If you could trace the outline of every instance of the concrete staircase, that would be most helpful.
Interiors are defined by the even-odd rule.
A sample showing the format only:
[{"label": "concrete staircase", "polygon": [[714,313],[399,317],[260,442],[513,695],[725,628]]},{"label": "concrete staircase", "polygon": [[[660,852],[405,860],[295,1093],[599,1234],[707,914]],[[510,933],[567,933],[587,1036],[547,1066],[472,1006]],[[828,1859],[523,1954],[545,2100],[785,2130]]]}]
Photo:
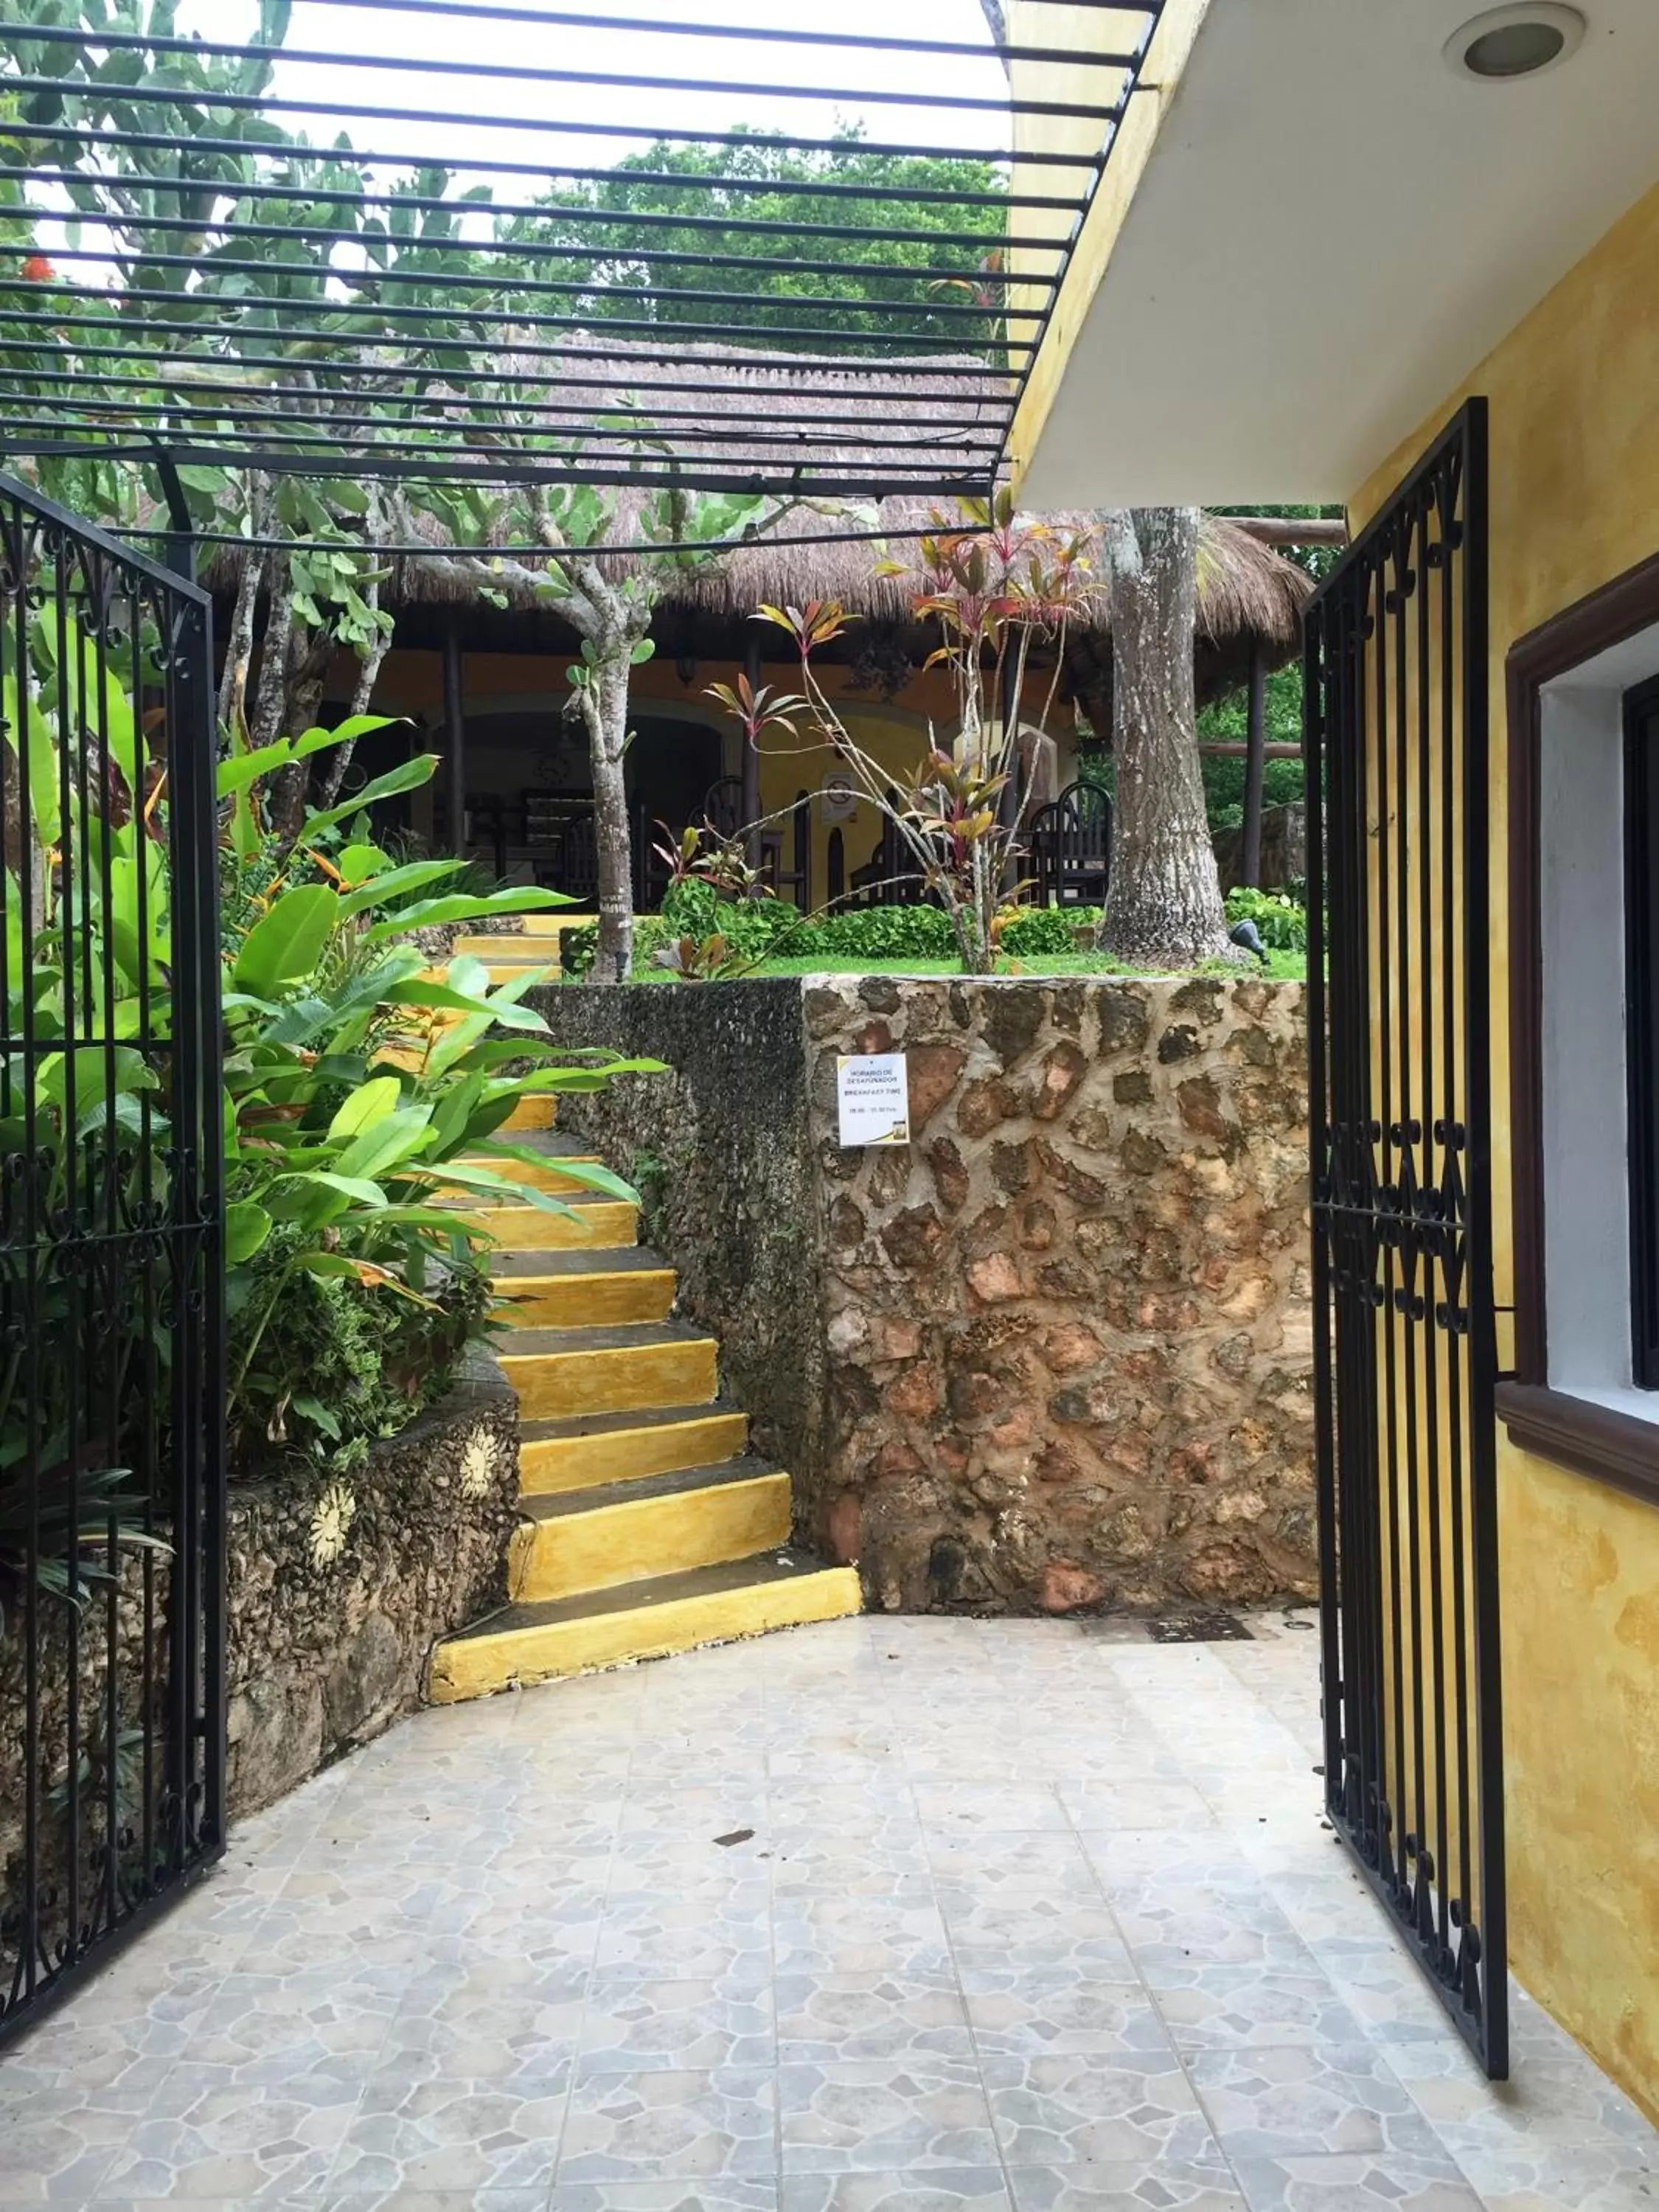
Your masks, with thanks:
[{"label": "concrete staircase", "polygon": [[521,1486],[526,1519],[511,1550],[508,1607],[438,1645],[428,1686],[434,1702],[455,1702],[518,1686],[859,1612],[862,1600],[855,1571],[826,1567],[791,1544],[791,1479],[749,1453],[747,1418],[718,1399],[718,1343],[672,1316],[677,1277],[656,1255],[639,1247],[637,1207],[585,1191],[567,1170],[584,1156],[555,1134],[551,1098],[526,1102],[508,1126],[537,1162],[489,1164],[569,1202],[569,1217],[508,1204],[477,1212],[499,1241],[493,1271],[514,1323],[501,1358],[521,1408]]},{"label": "concrete staircase", "polygon": [[509,982],[529,969],[560,966],[561,940],[564,933],[590,926],[598,919],[593,915],[556,909],[522,915],[523,931],[466,935],[457,939],[453,957],[472,957],[484,961],[493,986]]}]

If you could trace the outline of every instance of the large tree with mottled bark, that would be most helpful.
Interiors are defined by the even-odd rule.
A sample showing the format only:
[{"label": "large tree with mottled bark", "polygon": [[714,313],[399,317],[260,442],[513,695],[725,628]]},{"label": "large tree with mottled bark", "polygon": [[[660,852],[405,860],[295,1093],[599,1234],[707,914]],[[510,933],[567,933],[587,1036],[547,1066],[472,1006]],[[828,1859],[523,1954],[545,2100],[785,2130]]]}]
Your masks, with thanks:
[{"label": "large tree with mottled bark", "polygon": [[1112,872],[1098,941],[1103,950],[1139,967],[1176,968],[1231,952],[1207,816],[1198,744],[1193,644],[1197,615],[1200,508],[1121,509],[1101,516],[1101,529],[1109,568],[1108,587],[1113,653],[1115,792]]}]

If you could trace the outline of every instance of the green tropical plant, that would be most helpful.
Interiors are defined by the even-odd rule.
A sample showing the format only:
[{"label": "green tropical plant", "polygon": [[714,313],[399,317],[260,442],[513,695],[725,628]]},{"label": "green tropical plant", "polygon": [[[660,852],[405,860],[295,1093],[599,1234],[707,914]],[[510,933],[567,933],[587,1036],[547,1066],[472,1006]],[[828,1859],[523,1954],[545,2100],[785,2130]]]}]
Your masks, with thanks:
[{"label": "green tropical plant", "polygon": [[1305,953],[1307,947],[1307,915],[1305,906],[1285,893],[1239,887],[1228,893],[1225,902],[1226,917],[1230,926],[1247,920],[1254,923],[1264,946],[1271,950]]},{"label": "green tropical plant", "polygon": [[[340,805],[312,810],[292,840],[270,835],[272,784],[301,761],[353,742],[377,722],[363,716],[258,747],[238,730],[218,765],[232,1431],[243,1458],[282,1442],[323,1449],[388,1425],[441,1382],[465,1340],[488,1323],[482,1231],[460,1205],[512,1201],[564,1210],[503,1171],[526,1155],[501,1130],[526,1094],[597,1087],[624,1061],[557,1054],[523,997],[546,973],[532,969],[498,990],[481,962],[461,958],[434,972],[409,933],[562,902],[550,891],[478,891],[455,860],[399,860],[368,836],[368,808],[431,776],[431,756],[402,764]],[[0,638],[0,713],[31,803],[8,828],[4,1007],[0,1023],[0,1173],[28,1183],[40,1219],[72,1206],[82,1219],[167,1218],[172,1140],[173,939],[165,771],[142,769],[132,700],[95,664],[68,615]],[[0,1568],[15,1583],[27,1513],[22,1468],[32,1462],[35,1493],[88,1519],[33,1544],[42,1587],[73,1603],[85,1595],[77,1556],[137,1540],[126,1476],[84,1471],[137,1460],[118,1433],[81,1444],[64,1364],[0,1358]],[[130,1323],[112,1329],[109,1405],[151,1401],[135,1364],[170,1354],[139,1267],[126,1285]],[[50,1273],[30,1319],[45,1340],[70,1319],[66,1291]],[[62,774],[64,736],[104,769],[98,778]],[[572,1181],[617,1195],[628,1188],[602,1167],[573,1166]]]}]

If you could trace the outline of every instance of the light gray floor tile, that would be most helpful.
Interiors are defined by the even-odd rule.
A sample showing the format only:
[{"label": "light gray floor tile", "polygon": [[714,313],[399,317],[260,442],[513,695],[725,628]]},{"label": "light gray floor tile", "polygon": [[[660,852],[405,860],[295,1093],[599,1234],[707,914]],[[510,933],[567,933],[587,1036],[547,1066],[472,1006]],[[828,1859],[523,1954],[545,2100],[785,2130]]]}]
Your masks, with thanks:
[{"label": "light gray floor tile", "polygon": [[845,1973],[820,1975],[781,1972],[776,1991],[779,2047],[785,2060],[826,2062],[879,2058],[902,2060],[925,2053],[969,2061],[974,2052],[961,1992],[950,1975]]},{"label": "light gray floor tile", "polygon": [[570,2086],[568,2067],[538,2081],[467,2079],[428,2059],[392,2061],[368,2089],[346,2132],[328,2185],[339,2196],[404,2191],[458,2192],[551,2187]]},{"label": "light gray floor tile", "polygon": [[560,2183],[775,2176],[776,2172],[775,2076],[772,2069],[734,2068],[704,2071],[659,2069],[579,2077],[572,2095],[559,2172]]},{"label": "light gray floor tile", "polygon": [[1137,1625],[871,1617],[417,1717],[237,1832],[227,1865],[0,2062],[0,2212],[25,2204],[327,2212],[1659,2212],[1659,2137],[1534,2003],[1515,1993],[1515,2082],[1488,2085],[1318,1812],[1317,1638],[1268,1614],[1243,1644],[1156,1647]]},{"label": "light gray floor tile", "polygon": [[924,2057],[896,2062],[885,2059],[817,2064],[786,2061],[779,2071],[779,2103],[784,2175],[854,2171],[887,2173],[994,2166],[996,2149],[980,2074],[973,2063]]},{"label": "light gray floor tile", "polygon": [[1000,2148],[1008,2166],[1171,2161],[1176,2164],[1215,2161],[1216,2142],[1182,2067],[1172,2053],[1093,2053],[985,2059],[982,2069]]},{"label": "light gray floor tile", "polygon": [[1018,2212],[1247,2212],[1243,2197],[1237,2194],[1227,2169],[1218,2163],[1178,2166],[1160,2159],[1150,2161],[1042,2168],[1012,2166],[1008,2172]]},{"label": "light gray floor tile", "polygon": [[583,2075],[655,2069],[699,2071],[771,2064],[777,2055],[771,1990],[765,1984],[738,1975],[732,1981],[622,1978],[599,1974],[592,1982],[581,2025],[579,2069]]},{"label": "light gray floor tile", "polygon": [[775,2180],[722,2178],[715,2179],[557,2184],[546,2212],[778,2212],[778,2192]]},{"label": "light gray floor tile", "polygon": [[1072,1964],[1054,1967],[978,1967],[963,1971],[967,2011],[976,2046],[981,2054],[1017,2057],[1051,2052],[1170,2051],[1170,2035],[1143,1986],[1138,1983],[1117,1984],[1102,1981],[1094,1969]]},{"label": "light gray floor tile", "polygon": [[784,2180],[781,2195],[781,2212],[1011,2212],[1011,2198],[1000,2169],[990,2167],[880,2174],[868,2173],[794,2175]]},{"label": "light gray floor tile", "polygon": [[1375,2046],[1322,2042],[1319,2045],[1199,2051],[1188,2059],[1190,2078],[1229,2158],[1277,2158],[1301,2154],[1381,2153],[1389,2150],[1432,2159],[1440,2148],[1420,2114]]},{"label": "light gray floor tile", "polygon": [[1300,2155],[1274,2159],[1239,2158],[1234,2163],[1250,2212],[1482,2212],[1481,2203],[1449,2158],[1391,2151],[1383,2154]]}]

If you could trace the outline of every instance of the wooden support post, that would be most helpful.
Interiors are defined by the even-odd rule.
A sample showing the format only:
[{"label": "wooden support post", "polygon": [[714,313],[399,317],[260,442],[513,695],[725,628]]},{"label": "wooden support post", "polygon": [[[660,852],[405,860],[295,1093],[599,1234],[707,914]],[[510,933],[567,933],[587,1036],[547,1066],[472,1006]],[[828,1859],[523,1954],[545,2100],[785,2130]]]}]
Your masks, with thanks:
[{"label": "wooden support post", "polygon": [[444,710],[447,748],[446,774],[452,851],[459,859],[466,856],[466,776],[464,702],[464,662],[458,623],[452,619],[446,633],[443,653]]},{"label": "wooden support post", "polygon": [[[759,867],[762,854],[762,837],[759,830],[750,825],[757,824],[763,811],[760,758],[757,748],[744,738],[741,763],[741,817],[747,833],[745,856],[750,867]],[[761,640],[757,626],[751,623],[745,659],[745,672],[752,690],[760,686],[762,668]]]},{"label": "wooden support post", "polygon": [[1252,649],[1249,690],[1248,731],[1241,860],[1241,872],[1245,887],[1260,888],[1261,868],[1261,843],[1267,718],[1267,666],[1265,652],[1259,642]]}]

